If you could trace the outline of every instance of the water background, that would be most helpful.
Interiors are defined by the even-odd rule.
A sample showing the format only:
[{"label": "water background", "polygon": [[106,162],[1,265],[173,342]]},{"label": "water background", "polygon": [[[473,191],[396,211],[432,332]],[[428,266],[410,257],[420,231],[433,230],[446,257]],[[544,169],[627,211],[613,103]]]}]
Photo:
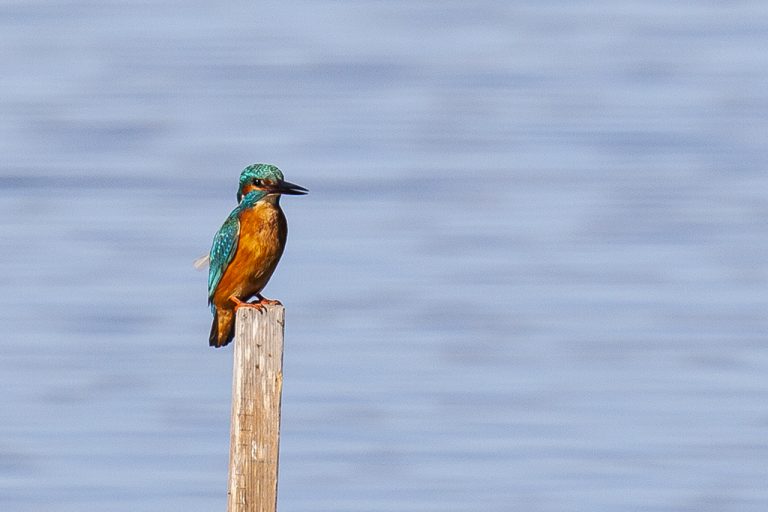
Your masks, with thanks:
[{"label": "water background", "polygon": [[235,202],[237,176],[245,164],[274,162],[312,195],[282,201],[291,225],[287,252],[265,295],[283,300],[287,310],[280,500],[281,511],[383,512],[768,511],[768,6],[764,2],[564,1],[320,1],[271,2],[2,1],[0,16],[0,509],[10,512],[225,510],[232,352],[207,347],[206,275],[191,268]]}]

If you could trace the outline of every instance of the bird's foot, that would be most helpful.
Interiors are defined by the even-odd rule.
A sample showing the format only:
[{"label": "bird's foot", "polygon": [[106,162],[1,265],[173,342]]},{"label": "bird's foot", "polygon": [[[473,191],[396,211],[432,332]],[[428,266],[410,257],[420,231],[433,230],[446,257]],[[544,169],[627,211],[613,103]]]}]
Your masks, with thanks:
[{"label": "bird's foot", "polygon": [[235,304],[235,312],[241,307],[246,307],[255,309],[260,312],[264,311],[265,307],[261,300],[259,302],[253,303],[245,302],[233,295],[229,297],[229,300]]},{"label": "bird's foot", "polygon": [[261,304],[274,305],[278,305],[282,306],[282,304],[280,301],[266,298],[260,294],[257,294],[257,298],[259,299],[259,303]]}]

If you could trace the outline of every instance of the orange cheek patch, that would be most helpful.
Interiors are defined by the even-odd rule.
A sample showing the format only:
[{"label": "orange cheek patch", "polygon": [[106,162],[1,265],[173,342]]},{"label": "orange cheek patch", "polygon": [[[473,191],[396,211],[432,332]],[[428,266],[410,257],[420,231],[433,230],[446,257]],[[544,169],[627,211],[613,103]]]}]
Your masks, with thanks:
[{"label": "orange cheek patch", "polygon": [[257,187],[252,184],[247,184],[243,189],[243,196],[244,196],[251,192],[255,190],[259,190]]}]

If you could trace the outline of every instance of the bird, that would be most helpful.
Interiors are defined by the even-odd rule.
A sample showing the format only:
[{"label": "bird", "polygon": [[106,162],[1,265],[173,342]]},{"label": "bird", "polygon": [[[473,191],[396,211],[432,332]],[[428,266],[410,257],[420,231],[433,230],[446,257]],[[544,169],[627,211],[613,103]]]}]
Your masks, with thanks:
[{"label": "bird", "polygon": [[[279,304],[279,302],[262,297],[261,292],[271,277],[284,251],[287,235],[287,222],[279,203],[281,195],[303,195],[309,192],[306,188],[286,181],[280,168],[270,164],[260,163],[247,166],[241,173],[237,195],[238,204],[232,211],[214,236],[209,256],[208,303],[214,316],[208,343],[213,347],[223,347],[232,341],[234,334],[235,309],[245,306],[263,309],[264,304]],[[258,303],[247,303],[252,297],[257,297]]]}]

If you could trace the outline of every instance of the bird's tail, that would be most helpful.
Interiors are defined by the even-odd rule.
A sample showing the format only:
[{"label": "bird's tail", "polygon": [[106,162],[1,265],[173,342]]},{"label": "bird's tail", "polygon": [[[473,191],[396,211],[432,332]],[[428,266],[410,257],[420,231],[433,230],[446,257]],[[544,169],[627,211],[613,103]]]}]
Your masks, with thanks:
[{"label": "bird's tail", "polygon": [[222,347],[231,342],[234,336],[234,316],[233,311],[224,309],[214,309],[214,316],[209,339],[210,346],[215,347]]}]

